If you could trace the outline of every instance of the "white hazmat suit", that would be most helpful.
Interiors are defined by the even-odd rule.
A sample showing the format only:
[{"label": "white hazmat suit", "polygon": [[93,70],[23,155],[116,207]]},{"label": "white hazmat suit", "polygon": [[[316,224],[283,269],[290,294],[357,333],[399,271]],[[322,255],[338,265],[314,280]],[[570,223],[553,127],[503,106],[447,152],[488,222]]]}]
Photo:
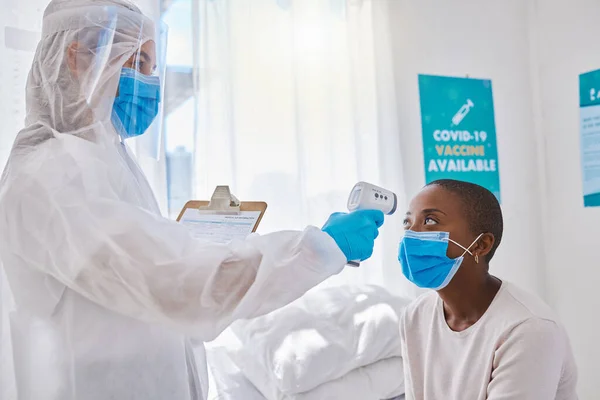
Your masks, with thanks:
[{"label": "white hazmat suit", "polygon": [[348,259],[330,235],[312,226],[303,231],[280,232],[223,245],[193,239],[186,227],[161,217],[150,187],[111,123],[111,114],[121,68],[143,44],[154,40],[155,26],[125,0],[53,0],[45,12],[42,35],[28,80],[26,127],[18,136],[2,179],[0,191],[0,257],[14,300],[2,344],[12,339],[12,370],[7,375],[10,354],[2,353],[4,367],[3,384],[13,377],[21,400],[180,400],[203,399],[208,389],[202,341],[212,340],[235,319],[261,315],[292,301],[328,277],[341,271]]}]

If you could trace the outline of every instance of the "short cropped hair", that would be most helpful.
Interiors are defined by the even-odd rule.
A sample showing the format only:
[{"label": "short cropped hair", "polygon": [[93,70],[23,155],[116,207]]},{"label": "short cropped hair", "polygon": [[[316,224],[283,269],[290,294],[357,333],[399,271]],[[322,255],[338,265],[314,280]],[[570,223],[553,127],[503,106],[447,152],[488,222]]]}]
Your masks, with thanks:
[{"label": "short cropped hair", "polygon": [[446,179],[432,181],[425,187],[434,186],[438,186],[456,195],[463,202],[463,210],[473,234],[478,235],[482,233],[489,233],[493,235],[495,239],[494,245],[486,257],[486,261],[490,262],[494,255],[501,241],[503,233],[503,217],[501,208],[498,200],[491,191],[485,188],[476,184],[456,180]]}]

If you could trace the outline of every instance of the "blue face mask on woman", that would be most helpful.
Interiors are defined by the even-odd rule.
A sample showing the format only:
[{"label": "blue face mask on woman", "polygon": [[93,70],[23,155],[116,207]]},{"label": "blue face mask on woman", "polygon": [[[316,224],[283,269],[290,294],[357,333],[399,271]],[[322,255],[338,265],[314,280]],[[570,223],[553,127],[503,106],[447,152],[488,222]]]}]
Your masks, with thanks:
[{"label": "blue face mask on woman", "polygon": [[119,84],[118,96],[115,99],[111,119],[114,126],[121,138],[126,139],[138,136],[144,133],[150,126],[158,114],[160,102],[160,79],[155,76],[149,76],[142,74],[135,70],[128,68],[122,68]]},{"label": "blue face mask on woman", "polygon": [[[400,244],[398,260],[399,259],[405,277],[419,287],[437,290],[442,289],[448,285],[458,270],[464,259],[464,256],[468,253],[473,256],[470,249],[484,234],[479,235],[475,241],[467,248],[466,248],[449,238],[449,232],[417,232],[408,230],[405,235]],[[461,256],[453,260],[447,256],[448,245],[450,241],[465,250]]]}]

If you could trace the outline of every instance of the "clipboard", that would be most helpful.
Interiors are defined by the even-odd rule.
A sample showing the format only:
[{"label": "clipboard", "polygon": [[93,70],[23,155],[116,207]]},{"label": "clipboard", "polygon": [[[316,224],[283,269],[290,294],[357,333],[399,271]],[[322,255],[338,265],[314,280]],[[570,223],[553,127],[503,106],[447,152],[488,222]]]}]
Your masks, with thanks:
[{"label": "clipboard", "polygon": [[257,230],[267,208],[267,202],[240,202],[230,191],[229,186],[217,186],[210,201],[201,201],[193,200],[186,203],[178,216],[177,221],[186,225],[191,229],[195,237],[218,243],[227,243],[235,239],[244,239],[249,235]]}]

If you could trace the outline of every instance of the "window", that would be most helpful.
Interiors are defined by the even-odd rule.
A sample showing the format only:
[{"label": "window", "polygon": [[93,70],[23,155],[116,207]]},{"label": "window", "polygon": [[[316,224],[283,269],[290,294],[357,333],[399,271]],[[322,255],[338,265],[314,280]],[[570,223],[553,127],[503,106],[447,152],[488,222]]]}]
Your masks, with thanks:
[{"label": "window", "polygon": [[162,19],[169,27],[169,31],[167,47],[167,65],[165,95],[164,131],[166,154],[168,208],[170,217],[175,218],[185,203],[193,197],[194,164],[195,100],[193,94],[193,58],[192,4],[192,0],[178,0],[172,1],[164,0]]}]

